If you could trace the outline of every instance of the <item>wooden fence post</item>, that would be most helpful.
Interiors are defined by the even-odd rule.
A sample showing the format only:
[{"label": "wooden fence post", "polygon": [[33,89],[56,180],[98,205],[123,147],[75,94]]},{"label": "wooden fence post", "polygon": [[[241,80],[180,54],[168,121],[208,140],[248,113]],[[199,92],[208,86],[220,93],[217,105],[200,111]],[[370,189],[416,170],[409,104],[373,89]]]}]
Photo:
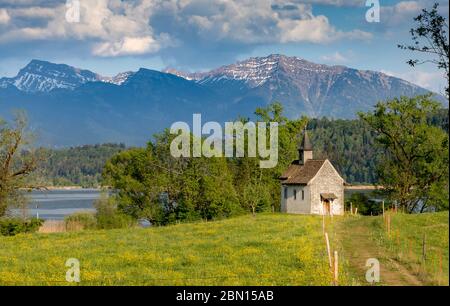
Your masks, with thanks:
[{"label": "wooden fence post", "polygon": [[441,285],[441,281],[443,274],[442,257],[442,250],[439,250],[439,270],[438,283],[439,287]]},{"label": "wooden fence post", "polygon": [[384,199],[382,202],[382,214],[384,218],[385,216],[385,208]]},{"label": "wooden fence post", "polygon": [[350,202],[350,214],[353,215],[353,211],[352,202]]},{"label": "wooden fence post", "polygon": [[390,222],[391,224],[390,219],[390,214],[388,214],[387,217],[387,226],[388,236],[390,240],[390,235],[391,237],[390,232],[391,232],[390,225],[391,225]]},{"label": "wooden fence post", "polygon": [[339,268],[338,263],[338,253],[336,250],[334,253],[334,282],[337,287],[338,283],[338,266]]},{"label": "wooden fence post", "polygon": [[328,257],[330,269],[332,268],[332,261],[330,247],[328,233],[325,233],[325,237],[327,250]]},{"label": "wooden fence post", "polygon": [[423,236],[422,251],[422,259],[424,263],[426,260],[426,233],[424,233]]}]

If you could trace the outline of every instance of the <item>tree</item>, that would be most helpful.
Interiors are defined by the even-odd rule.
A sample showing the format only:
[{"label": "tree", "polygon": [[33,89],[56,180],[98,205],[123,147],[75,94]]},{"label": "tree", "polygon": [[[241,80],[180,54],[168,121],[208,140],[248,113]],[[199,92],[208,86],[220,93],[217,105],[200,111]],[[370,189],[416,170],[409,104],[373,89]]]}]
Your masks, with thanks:
[{"label": "tree", "polygon": [[[263,185],[270,197],[271,203],[277,211],[280,209],[280,184],[279,177],[285,170],[293,160],[298,159],[298,147],[301,137],[301,132],[307,124],[308,118],[304,117],[290,120],[283,115],[283,105],[278,102],[274,102],[263,108],[257,108],[255,112],[258,122],[264,122],[268,124],[271,122],[278,122],[278,162],[276,167],[268,169],[261,169],[253,162],[253,168],[250,164],[249,171],[249,177],[246,178],[243,186],[248,183],[254,184],[254,180],[259,180],[258,184]],[[270,205],[265,208],[270,209]],[[269,139],[269,134],[266,138]]]},{"label": "tree", "polygon": [[376,142],[384,151],[384,159],[379,161],[377,168],[379,183],[384,186],[389,197],[410,212],[422,211],[431,206],[437,209],[445,209],[448,205],[448,189],[449,139],[448,134],[438,127],[429,124],[429,116],[439,109],[440,104],[430,99],[430,94],[413,98],[404,97],[385,102],[378,103],[373,112],[359,114],[360,118],[368,124],[376,133]]},{"label": "tree", "polygon": [[19,190],[23,188],[32,189],[37,187],[26,180],[36,169],[41,158],[40,150],[36,150],[31,147],[32,134],[27,131],[27,120],[24,113],[18,112],[13,123],[8,123],[0,119],[0,217],[4,216],[10,206],[17,205],[25,203],[23,193]]},{"label": "tree", "polygon": [[232,176],[228,166],[226,158],[201,158],[173,157],[170,152],[170,145],[175,136],[166,131],[155,136],[155,141],[149,143],[146,149],[133,149],[121,152],[114,157],[106,164],[103,175],[105,179],[104,183],[111,186],[115,192],[115,197],[120,211],[135,218],[143,218],[154,224],[169,224],[179,220],[215,219],[230,216],[242,212],[233,184]]},{"label": "tree", "polygon": [[270,199],[271,201],[270,195],[266,187],[262,183],[257,180],[254,180],[245,185],[242,196],[243,206],[251,211],[253,216],[256,216],[256,212],[260,206],[262,211],[270,205]]},{"label": "tree", "polygon": [[[439,4],[435,3],[431,10],[423,9],[421,14],[414,18],[414,20],[418,25],[410,30],[413,42],[413,45],[398,45],[399,48],[422,53],[433,56],[431,57],[433,58],[424,60],[414,59],[409,60],[408,64],[414,67],[419,64],[428,63],[426,62],[436,64],[439,69],[443,69],[446,75],[447,83],[448,85],[449,77],[449,39],[448,35],[449,27],[445,18],[438,13]],[[447,84],[446,91],[446,97],[449,98],[449,88]]]}]

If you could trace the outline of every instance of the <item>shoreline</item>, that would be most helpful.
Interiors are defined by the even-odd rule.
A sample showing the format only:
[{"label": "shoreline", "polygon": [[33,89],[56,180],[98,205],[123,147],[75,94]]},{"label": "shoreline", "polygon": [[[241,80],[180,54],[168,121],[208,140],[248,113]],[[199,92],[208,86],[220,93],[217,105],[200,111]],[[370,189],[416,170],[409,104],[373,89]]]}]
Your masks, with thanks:
[{"label": "shoreline", "polygon": [[87,187],[87,188],[80,186],[46,186],[45,189],[55,191],[74,190],[100,190],[103,188],[99,187]]},{"label": "shoreline", "polygon": [[93,190],[100,191],[104,189],[104,188],[109,189],[108,187],[91,187],[73,186],[42,186],[44,187],[29,189],[31,188],[21,188],[21,190],[32,191],[67,191],[86,190]]},{"label": "shoreline", "polygon": [[347,190],[373,190],[384,189],[384,187],[383,186],[373,185],[351,185],[349,186],[345,186],[344,189]]}]

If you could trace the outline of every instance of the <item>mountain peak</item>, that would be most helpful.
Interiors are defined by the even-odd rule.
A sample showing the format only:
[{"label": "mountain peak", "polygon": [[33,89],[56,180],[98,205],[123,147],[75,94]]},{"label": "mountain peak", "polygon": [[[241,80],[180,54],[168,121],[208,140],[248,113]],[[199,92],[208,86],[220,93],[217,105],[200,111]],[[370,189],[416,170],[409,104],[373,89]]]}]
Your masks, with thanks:
[{"label": "mountain peak", "polygon": [[8,85],[13,85],[22,91],[29,92],[48,92],[58,88],[65,89],[73,89],[85,83],[100,80],[100,76],[88,70],[84,70],[64,64],[57,64],[46,61],[35,59],[33,59],[23,68],[19,72],[14,78],[3,78],[0,82],[0,87],[5,87]]},{"label": "mountain peak", "polygon": [[197,72],[193,73],[185,72],[170,68],[165,69],[164,72],[173,74],[188,80],[193,80],[203,84],[208,83],[221,82],[227,80],[231,80],[245,83],[252,88],[258,87],[263,85],[268,81],[276,78],[281,73],[295,77],[300,75],[316,73],[340,73],[346,68],[342,66],[330,66],[313,63],[298,57],[291,57],[280,54],[271,54],[267,56],[253,57],[232,64],[219,67],[208,72]]},{"label": "mountain peak", "polygon": [[107,83],[116,84],[114,85],[119,85],[119,86],[126,82],[128,79],[129,78],[135,74],[136,72],[131,71],[127,71],[125,72],[121,72],[116,75],[112,77],[103,77],[99,80],[106,83]]}]

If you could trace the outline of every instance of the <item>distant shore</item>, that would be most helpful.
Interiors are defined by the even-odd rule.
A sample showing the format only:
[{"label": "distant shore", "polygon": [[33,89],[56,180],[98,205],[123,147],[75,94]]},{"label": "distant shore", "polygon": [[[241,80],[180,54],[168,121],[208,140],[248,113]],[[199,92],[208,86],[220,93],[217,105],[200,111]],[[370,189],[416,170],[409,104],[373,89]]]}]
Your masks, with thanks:
[{"label": "distant shore", "polygon": [[345,190],[376,190],[385,188],[383,186],[369,185],[352,185],[348,186],[345,186]]},{"label": "distant shore", "polygon": [[90,190],[100,190],[103,188],[99,187],[85,187],[87,188],[80,186],[48,186],[44,189],[57,191],[62,190],[79,190],[83,189]]},{"label": "distant shore", "polygon": [[[62,191],[81,190],[97,190],[99,191],[103,189],[108,187],[92,187],[72,186],[42,186],[44,187],[34,188],[32,190],[38,190],[57,191]],[[22,190],[30,190],[29,188],[22,188]]]}]

